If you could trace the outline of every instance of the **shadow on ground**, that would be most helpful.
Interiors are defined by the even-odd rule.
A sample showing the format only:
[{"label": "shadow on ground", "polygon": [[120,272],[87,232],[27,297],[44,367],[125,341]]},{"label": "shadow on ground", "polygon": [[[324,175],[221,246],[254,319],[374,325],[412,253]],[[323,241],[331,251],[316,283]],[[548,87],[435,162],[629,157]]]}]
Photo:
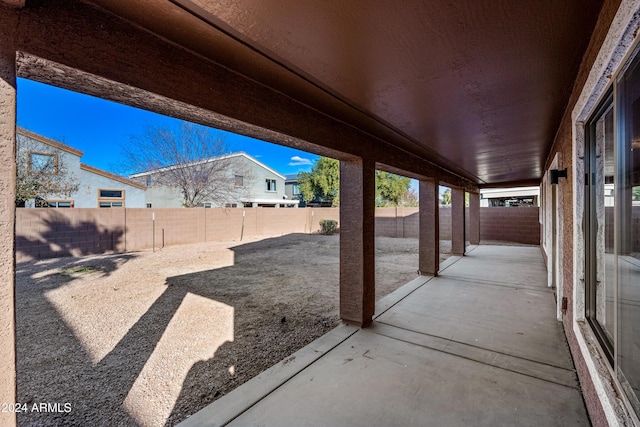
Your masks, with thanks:
[{"label": "shadow on ground", "polygon": [[[72,403],[72,413],[28,413],[17,416],[20,425],[75,425],[79,426],[144,425],[173,425],[285,358],[337,325],[338,285],[338,236],[287,235],[238,245],[231,248],[233,258],[230,265],[182,274],[170,274],[154,291],[153,298],[128,325],[118,325],[124,306],[141,297],[135,283],[128,280],[127,272],[140,268],[145,257],[164,255],[145,253],[106,255],[77,258],[59,258],[17,264],[16,300],[17,310],[18,400],[27,403]],[[195,330],[206,324],[213,339],[225,320],[198,313],[186,319],[177,315],[193,300],[228,308],[232,318],[230,340],[224,337],[210,352],[184,367],[177,367],[169,358],[193,345]],[[387,259],[381,249],[378,277],[387,282],[386,294],[408,281],[415,271],[412,248],[399,249]],[[91,336],[113,336],[111,347],[98,355],[87,342]],[[96,319],[95,324],[83,325],[82,333],[68,320],[88,319]],[[74,312],[82,307],[87,311],[95,310],[98,314],[73,319]],[[184,332],[167,345],[167,336],[181,321],[178,330]],[[152,394],[163,389],[176,390],[160,397]],[[152,392],[139,386],[145,381],[155,388]],[[122,327],[122,333],[107,329],[109,324]],[[389,239],[390,245],[400,245],[400,239]],[[62,306],[59,301],[61,291],[66,299]],[[172,270],[180,271],[180,265],[170,265]],[[103,278],[111,279],[106,289]]]},{"label": "shadow on ground", "polygon": [[[297,274],[290,271],[294,264],[280,265],[265,275],[263,263],[272,249],[289,251],[292,258],[299,252],[298,244],[285,237],[234,246],[235,262],[232,266],[166,278],[166,286],[160,295],[109,352],[96,363],[83,341],[66,322],[64,316],[51,301],[51,292],[70,286],[84,274],[89,274],[96,279],[111,275],[141,254],[123,254],[84,258],[60,258],[18,264],[16,293],[17,311],[18,401],[32,404],[43,402],[72,403],[71,413],[32,413],[18,414],[19,425],[132,425],[149,424],[135,417],[124,403],[129,393],[160,342],[170,323],[187,295],[193,295],[233,307],[234,313],[233,341],[222,345],[207,360],[194,364],[182,384],[176,403],[168,402],[170,413],[165,425],[172,425],[319,337],[336,325],[335,302],[325,298],[316,299],[305,291],[295,292]],[[320,264],[325,257],[335,257],[327,247],[318,244],[316,258]],[[280,297],[288,286],[287,299]],[[334,275],[337,285],[337,272],[326,272]],[[96,334],[109,332],[96,329]],[[157,402],[138,402],[143,405]]]}]

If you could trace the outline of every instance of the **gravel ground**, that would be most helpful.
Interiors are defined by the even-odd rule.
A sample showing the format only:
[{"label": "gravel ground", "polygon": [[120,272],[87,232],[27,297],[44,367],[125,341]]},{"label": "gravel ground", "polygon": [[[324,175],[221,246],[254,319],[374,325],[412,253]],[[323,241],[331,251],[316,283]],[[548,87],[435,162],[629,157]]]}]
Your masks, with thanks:
[{"label": "gravel ground", "polygon": [[[338,236],[290,235],[270,239],[174,246],[155,251],[26,262],[17,265],[16,302],[18,401],[32,408],[34,403],[70,403],[70,412],[29,412],[18,414],[18,425],[130,426],[169,426],[177,423],[327,332],[338,324]],[[376,243],[377,265],[377,300],[415,277],[417,266],[417,239],[377,238]],[[451,242],[441,241],[441,259],[448,257]]]}]

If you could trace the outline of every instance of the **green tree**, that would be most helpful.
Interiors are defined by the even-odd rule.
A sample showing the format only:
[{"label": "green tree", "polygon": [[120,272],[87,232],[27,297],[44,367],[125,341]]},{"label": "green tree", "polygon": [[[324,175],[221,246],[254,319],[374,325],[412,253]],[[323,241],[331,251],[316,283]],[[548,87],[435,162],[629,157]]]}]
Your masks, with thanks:
[{"label": "green tree", "polygon": [[409,178],[382,171],[376,171],[376,206],[380,207],[399,206],[403,197],[404,197],[409,190],[410,184],[410,180]]},{"label": "green tree", "polygon": [[[307,202],[316,201],[327,202],[331,202],[333,206],[339,206],[339,193],[340,181],[339,172],[340,170],[339,161],[331,158],[321,157],[315,164],[310,172],[303,172],[298,175],[298,186],[303,198]],[[376,171],[376,206],[399,206],[409,191],[410,183],[410,179],[393,174],[381,171]]]},{"label": "green tree", "polygon": [[442,193],[440,200],[440,205],[443,206],[451,206],[451,189],[449,188]]},{"label": "green tree", "polygon": [[315,164],[310,172],[303,172],[298,175],[298,186],[303,198],[307,202],[316,201],[331,202],[333,206],[339,206],[339,173],[340,169],[338,160],[325,157],[321,157]]}]

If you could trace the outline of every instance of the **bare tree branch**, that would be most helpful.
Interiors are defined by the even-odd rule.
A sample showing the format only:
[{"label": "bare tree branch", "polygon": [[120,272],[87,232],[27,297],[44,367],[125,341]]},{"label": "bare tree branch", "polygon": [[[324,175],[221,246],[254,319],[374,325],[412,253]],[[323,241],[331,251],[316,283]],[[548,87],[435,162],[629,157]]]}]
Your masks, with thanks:
[{"label": "bare tree branch", "polygon": [[18,133],[16,158],[17,166],[16,189],[16,206],[24,206],[27,201],[34,200],[37,206],[46,205],[46,200],[53,198],[68,198],[79,189],[80,182],[73,172],[69,171],[64,152],[56,148],[44,145]]},{"label": "bare tree branch", "polygon": [[147,126],[141,136],[133,138],[128,146],[124,147],[125,163],[130,170],[141,172],[150,172],[153,185],[158,185],[176,188],[182,194],[184,207],[194,207],[206,201],[221,205],[238,198],[243,189],[236,187],[234,171],[243,173],[246,181],[250,179],[250,172],[235,158],[227,156],[229,152],[226,141],[209,128],[184,122],[179,127],[174,129],[164,126]]}]

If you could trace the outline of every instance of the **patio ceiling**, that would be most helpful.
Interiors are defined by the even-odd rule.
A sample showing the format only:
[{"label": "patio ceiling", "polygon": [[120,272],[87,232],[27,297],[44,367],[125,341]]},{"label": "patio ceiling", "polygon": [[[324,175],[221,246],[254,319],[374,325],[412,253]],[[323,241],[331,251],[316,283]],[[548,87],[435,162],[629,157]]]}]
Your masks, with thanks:
[{"label": "patio ceiling", "polygon": [[92,3],[189,50],[285,94],[306,105],[483,185],[540,180],[547,156],[566,107],[578,69],[602,5],[602,0],[546,0],[519,2],[500,0],[482,2],[475,0],[393,1],[231,0],[91,0]]}]

